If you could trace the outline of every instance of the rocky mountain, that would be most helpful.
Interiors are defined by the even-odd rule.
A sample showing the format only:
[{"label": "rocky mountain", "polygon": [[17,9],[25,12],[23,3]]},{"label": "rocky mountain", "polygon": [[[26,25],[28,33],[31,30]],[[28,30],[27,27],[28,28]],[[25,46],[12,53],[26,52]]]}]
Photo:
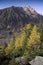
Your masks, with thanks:
[{"label": "rocky mountain", "polygon": [[0,44],[8,42],[11,40],[13,32],[18,31],[16,32],[20,32],[20,28],[24,27],[26,23],[27,24],[30,23],[34,25],[34,24],[38,24],[40,19],[40,17],[41,15],[37,13],[34,9],[29,6],[30,7],[17,7],[13,6],[11,7],[10,7],[3,9],[0,10]]}]

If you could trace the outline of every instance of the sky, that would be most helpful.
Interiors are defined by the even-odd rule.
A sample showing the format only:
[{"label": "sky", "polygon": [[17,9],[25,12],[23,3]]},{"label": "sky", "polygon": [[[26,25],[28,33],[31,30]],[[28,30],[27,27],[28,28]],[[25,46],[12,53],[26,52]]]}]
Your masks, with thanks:
[{"label": "sky", "polygon": [[26,6],[30,6],[34,9],[39,13],[42,15],[43,15],[43,0],[0,0],[0,9],[1,9],[12,6],[17,6],[21,7],[22,5],[22,7]]}]

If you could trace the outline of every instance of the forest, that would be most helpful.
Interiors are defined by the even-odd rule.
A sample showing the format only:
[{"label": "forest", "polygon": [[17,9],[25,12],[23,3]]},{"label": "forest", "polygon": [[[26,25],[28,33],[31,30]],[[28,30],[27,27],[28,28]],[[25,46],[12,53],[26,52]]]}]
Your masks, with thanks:
[{"label": "forest", "polygon": [[[10,43],[9,42],[6,48],[3,45],[0,45],[0,65],[23,65],[23,63],[25,63],[25,65],[26,65],[27,61],[29,61],[35,58],[36,56],[43,56],[43,18],[42,17],[40,18],[40,23],[38,25],[33,25],[29,23],[29,24],[27,24],[21,29],[21,32],[19,33],[19,35],[16,34],[16,32],[14,32],[12,41],[10,41]],[[19,59],[17,60],[17,59]],[[18,61],[18,60],[20,60]]]}]

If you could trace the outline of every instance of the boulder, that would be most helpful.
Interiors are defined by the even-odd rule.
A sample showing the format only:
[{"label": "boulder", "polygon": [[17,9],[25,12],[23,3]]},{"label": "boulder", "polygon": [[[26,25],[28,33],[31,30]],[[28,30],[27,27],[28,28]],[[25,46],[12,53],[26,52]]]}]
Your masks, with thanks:
[{"label": "boulder", "polygon": [[31,65],[29,62],[29,58],[28,58],[24,56],[23,57],[19,57],[14,60],[19,63],[21,65]]},{"label": "boulder", "polygon": [[43,57],[39,56],[36,56],[36,58],[29,62],[31,65],[43,65]]}]

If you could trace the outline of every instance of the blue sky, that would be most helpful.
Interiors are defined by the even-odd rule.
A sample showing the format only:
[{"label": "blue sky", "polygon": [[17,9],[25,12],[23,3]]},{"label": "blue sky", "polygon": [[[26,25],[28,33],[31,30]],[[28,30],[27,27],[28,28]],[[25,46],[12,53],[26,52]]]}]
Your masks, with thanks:
[{"label": "blue sky", "polygon": [[43,15],[43,0],[0,0],[0,9],[1,9],[12,6],[31,6],[33,8],[39,13]]}]

